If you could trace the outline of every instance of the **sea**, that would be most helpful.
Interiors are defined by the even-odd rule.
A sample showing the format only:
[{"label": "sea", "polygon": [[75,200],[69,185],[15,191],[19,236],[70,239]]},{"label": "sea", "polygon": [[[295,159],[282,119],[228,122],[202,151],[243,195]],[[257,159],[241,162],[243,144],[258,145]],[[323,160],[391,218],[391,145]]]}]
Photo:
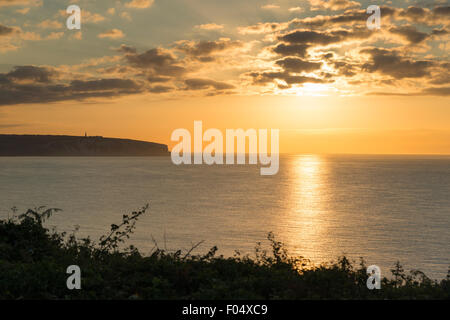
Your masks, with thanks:
[{"label": "sea", "polygon": [[186,252],[196,245],[195,254],[204,254],[217,245],[219,254],[229,258],[237,253],[254,255],[257,243],[268,249],[267,235],[272,231],[276,240],[283,242],[290,255],[308,258],[313,266],[334,261],[344,255],[357,263],[362,256],[367,264],[381,267],[382,276],[390,276],[390,270],[398,260],[406,270],[420,270],[433,279],[439,280],[446,277],[450,264],[450,156],[407,155],[281,155],[278,175],[262,176],[257,165],[174,165],[169,157],[0,157],[0,218],[6,219],[32,208],[43,206],[63,209],[47,220],[46,225],[59,231],[75,232],[78,238],[89,237],[94,241],[109,231],[111,225],[120,223],[123,215],[139,209],[149,203],[149,209],[138,221],[135,232],[126,244],[133,244],[144,254],[149,254],[157,248],[173,251],[181,250]]}]

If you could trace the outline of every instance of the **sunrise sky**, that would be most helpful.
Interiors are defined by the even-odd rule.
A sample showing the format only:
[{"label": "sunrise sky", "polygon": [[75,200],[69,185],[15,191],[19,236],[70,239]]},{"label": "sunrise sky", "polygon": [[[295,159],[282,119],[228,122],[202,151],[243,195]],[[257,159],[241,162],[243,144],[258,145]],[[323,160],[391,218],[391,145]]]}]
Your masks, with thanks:
[{"label": "sunrise sky", "polygon": [[[97,135],[153,141],[174,145],[170,140],[171,132],[178,128],[193,129],[193,120],[202,120],[205,128],[280,128],[280,151],[286,153],[415,153],[450,154],[450,8],[448,0],[439,1],[263,0],[96,0],[0,0],[0,133],[39,134]],[[81,30],[68,30],[66,9],[72,3],[81,7]],[[381,30],[368,30],[366,8],[372,4],[381,6]]]}]

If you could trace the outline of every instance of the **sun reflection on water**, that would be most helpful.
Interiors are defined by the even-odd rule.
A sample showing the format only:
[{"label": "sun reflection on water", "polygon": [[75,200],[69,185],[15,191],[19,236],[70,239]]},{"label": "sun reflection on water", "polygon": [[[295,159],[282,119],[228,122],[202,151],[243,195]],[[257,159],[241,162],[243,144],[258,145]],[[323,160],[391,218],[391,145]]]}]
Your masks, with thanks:
[{"label": "sun reflection on water", "polygon": [[290,192],[289,209],[284,222],[283,238],[287,245],[297,253],[314,260],[322,257],[323,245],[323,240],[326,235],[328,227],[326,218],[327,214],[323,206],[323,202],[326,195],[326,180],[327,166],[326,162],[321,156],[313,155],[301,155],[292,160],[291,167],[291,179],[293,179],[292,187]]}]

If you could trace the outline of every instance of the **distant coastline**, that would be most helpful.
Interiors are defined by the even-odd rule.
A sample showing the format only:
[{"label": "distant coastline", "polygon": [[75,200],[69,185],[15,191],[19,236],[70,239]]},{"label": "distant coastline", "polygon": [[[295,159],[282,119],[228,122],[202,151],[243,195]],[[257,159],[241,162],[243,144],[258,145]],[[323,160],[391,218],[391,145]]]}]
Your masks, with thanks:
[{"label": "distant coastline", "polygon": [[8,156],[12,157],[23,156],[58,156],[62,157],[67,156],[74,157],[78,156],[82,157],[99,156],[169,156],[168,146],[163,144],[128,139],[108,138],[100,136],[76,136],[54,135],[16,135],[0,134],[0,157]]}]

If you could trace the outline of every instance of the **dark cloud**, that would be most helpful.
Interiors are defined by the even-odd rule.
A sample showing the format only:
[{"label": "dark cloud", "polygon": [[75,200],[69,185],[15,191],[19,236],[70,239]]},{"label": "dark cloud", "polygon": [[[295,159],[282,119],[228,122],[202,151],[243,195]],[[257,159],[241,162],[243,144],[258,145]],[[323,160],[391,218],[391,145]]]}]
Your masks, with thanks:
[{"label": "dark cloud", "polygon": [[438,85],[450,84],[450,75],[449,71],[450,69],[450,62],[445,62],[447,63],[442,63],[437,69],[437,71],[433,76],[430,82],[431,84]]},{"label": "dark cloud", "polygon": [[369,49],[364,49],[359,52],[361,53],[371,55],[371,62],[364,64],[363,70],[367,72],[378,72],[382,74],[391,76],[396,79],[411,78],[418,78],[428,76],[430,72],[429,68],[434,64],[429,61],[416,61],[400,56],[397,52],[384,49],[373,48]]},{"label": "dark cloud", "polygon": [[[43,103],[72,100],[81,100],[89,98],[102,97],[111,97],[142,92],[142,85],[135,81],[123,79],[74,80],[69,83],[54,83],[49,80],[49,75],[44,68],[29,66],[17,66],[12,72],[5,74],[0,74],[0,105],[9,105],[33,103]],[[23,80],[31,80],[31,83],[24,83]]]},{"label": "dark cloud", "polygon": [[447,17],[445,18],[450,18],[450,6],[443,6],[441,7],[435,7],[433,10],[434,15],[438,16]]},{"label": "dark cloud", "polygon": [[10,84],[11,82],[6,75],[7,74],[1,73],[0,74],[0,86]]},{"label": "dark cloud", "polygon": [[152,75],[148,77],[147,76],[147,80],[151,83],[160,83],[169,82],[171,79],[171,77],[158,76],[154,76]]},{"label": "dark cloud", "polygon": [[286,43],[300,45],[326,45],[333,44],[355,39],[365,39],[370,37],[373,33],[369,29],[365,28],[353,28],[352,30],[340,29],[328,31],[298,30],[290,32],[279,37],[278,39]]},{"label": "dark cloud", "polygon": [[321,68],[322,64],[321,62],[310,62],[299,58],[289,57],[276,61],[275,64],[283,68],[286,72],[297,73],[305,72],[309,72],[317,70]]},{"label": "dark cloud", "polygon": [[285,89],[290,88],[293,84],[316,83],[325,83],[330,82],[323,79],[305,76],[293,75],[287,72],[280,72],[266,71],[264,72],[252,72],[245,74],[252,79],[253,84],[258,85],[265,85],[269,83],[274,83],[275,79],[276,80],[284,81],[287,85],[281,85],[281,86],[277,83],[281,89]]},{"label": "dark cloud", "polygon": [[199,90],[208,89],[212,88],[218,90],[226,90],[235,88],[234,86],[225,82],[221,82],[209,79],[195,78],[191,79],[188,79],[184,81],[186,86],[186,90]]},{"label": "dark cloud", "polygon": [[405,9],[396,9],[396,18],[400,19],[404,19],[414,23],[419,23],[429,25],[437,25],[443,23],[450,23],[450,6],[444,6],[436,7],[432,10],[425,8],[418,7],[414,6],[411,6]]},{"label": "dark cloud", "polygon": [[284,35],[279,37],[279,40],[286,42],[290,44],[310,44],[327,45],[331,43],[339,42],[340,38],[337,37],[330,34],[325,33],[316,31],[306,30],[298,30]]},{"label": "dark cloud", "polygon": [[325,53],[323,56],[323,59],[328,60],[332,59],[335,55],[333,52],[327,52],[329,53]]},{"label": "dark cloud", "polygon": [[133,93],[141,91],[141,86],[136,82],[132,80],[128,79],[100,79],[98,80],[91,80],[87,81],[75,80],[71,81],[70,90],[74,92],[93,92],[110,91],[114,91],[124,93]]},{"label": "dark cloud", "polygon": [[444,96],[450,96],[450,87],[431,87],[433,88],[428,88],[423,90],[422,93],[427,95]]},{"label": "dark cloud", "polygon": [[310,46],[305,44],[290,44],[280,43],[275,46],[275,47],[271,48],[271,51],[278,54],[282,56],[293,56],[306,57],[308,48],[310,48]]},{"label": "dark cloud", "polygon": [[416,44],[421,42],[428,38],[430,36],[426,33],[418,31],[415,27],[411,26],[399,26],[397,27],[393,27],[389,29],[389,32],[393,34],[399,35],[407,40],[412,44]]},{"label": "dark cloud", "polygon": [[423,19],[430,13],[430,10],[429,10],[425,8],[411,6],[407,8],[399,11],[398,16],[402,18],[407,18],[408,20],[419,21]]},{"label": "dark cloud", "polygon": [[444,97],[450,96],[450,87],[429,87],[431,88],[426,88],[419,92],[402,93],[398,92],[399,93],[393,92],[371,92],[367,94],[369,95],[375,95],[396,96],[446,96]]},{"label": "dark cloud", "polygon": [[4,25],[0,24],[0,36],[3,36],[8,35],[14,32],[14,29],[10,27],[8,27]]},{"label": "dark cloud", "polygon": [[432,35],[436,36],[440,36],[449,34],[449,31],[447,29],[441,28],[443,29],[433,29],[431,33]]},{"label": "dark cloud", "polygon": [[[139,54],[127,47],[125,57],[131,66],[142,69],[144,69],[154,75],[173,76],[177,76],[182,74],[186,72],[185,68],[179,65],[178,59],[170,52],[166,50],[159,48],[151,49],[141,54]],[[122,46],[122,51],[124,50]]]},{"label": "dark cloud", "polygon": [[368,16],[365,10],[352,10],[354,11],[349,11],[344,14],[337,15],[331,16],[324,16],[322,15],[300,19],[295,19],[290,22],[290,27],[301,27],[299,26],[314,28],[345,25],[348,26],[356,24],[365,24],[367,20]]},{"label": "dark cloud", "polygon": [[189,57],[204,63],[216,61],[215,55],[231,50],[244,47],[242,41],[232,41],[226,38],[213,41],[201,41],[197,42],[191,41],[181,41],[177,43],[176,48],[179,51],[185,54]]},{"label": "dark cloud", "polygon": [[133,47],[125,45],[126,44],[123,44],[116,50],[120,52],[127,53],[135,54],[137,53],[137,49]]},{"label": "dark cloud", "polygon": [[98,72],[106,74],[117,73],[121,74],[125,74],[129,73],[133,71],[130,67],[126,66],[115,65],[115,66],[110,67],[102,69],[97,69]]},{"label": "dark cloud", "polygon": [[190,55],[197,56],[206,56],[217,52],[221,52],[230,49],[243,47],[243,43],[239,41],[232,41],[228,39],[221,39],[216,41],[201,41],[197,42],[187,41],[183,41],[178,43],[177,48],[179,50]]},{"label": "dark cloud", "polygon": [[212,56],[198,56],[193,58],[201,62],[207,63],[216,61],[216,58]]},{"label": "dark cloud", "polygon": [[338,75],[339,75],[347,77],[352,77],[356,75],[358,70],[359,70],[359,67],[353,64],[347,62],[341,61],[337,61],[333,62],[333,64],[334,68],[338,71]]},{"label": "dark cloud", "polygon": [[174,89],[173,87],[160,85],[157,85],[150,88],[149,87],[149,92],[154,93],[164,93],[173,91]]},{"label": "dark cloud", "polygon": [[14,67],[14,70],[10,72],[5,75],[8,79],[17,80],[27,80],[45,83],[50,81],[51,78],[56,75],[56,72],[48,68],[32,66],[18,66]]}]

